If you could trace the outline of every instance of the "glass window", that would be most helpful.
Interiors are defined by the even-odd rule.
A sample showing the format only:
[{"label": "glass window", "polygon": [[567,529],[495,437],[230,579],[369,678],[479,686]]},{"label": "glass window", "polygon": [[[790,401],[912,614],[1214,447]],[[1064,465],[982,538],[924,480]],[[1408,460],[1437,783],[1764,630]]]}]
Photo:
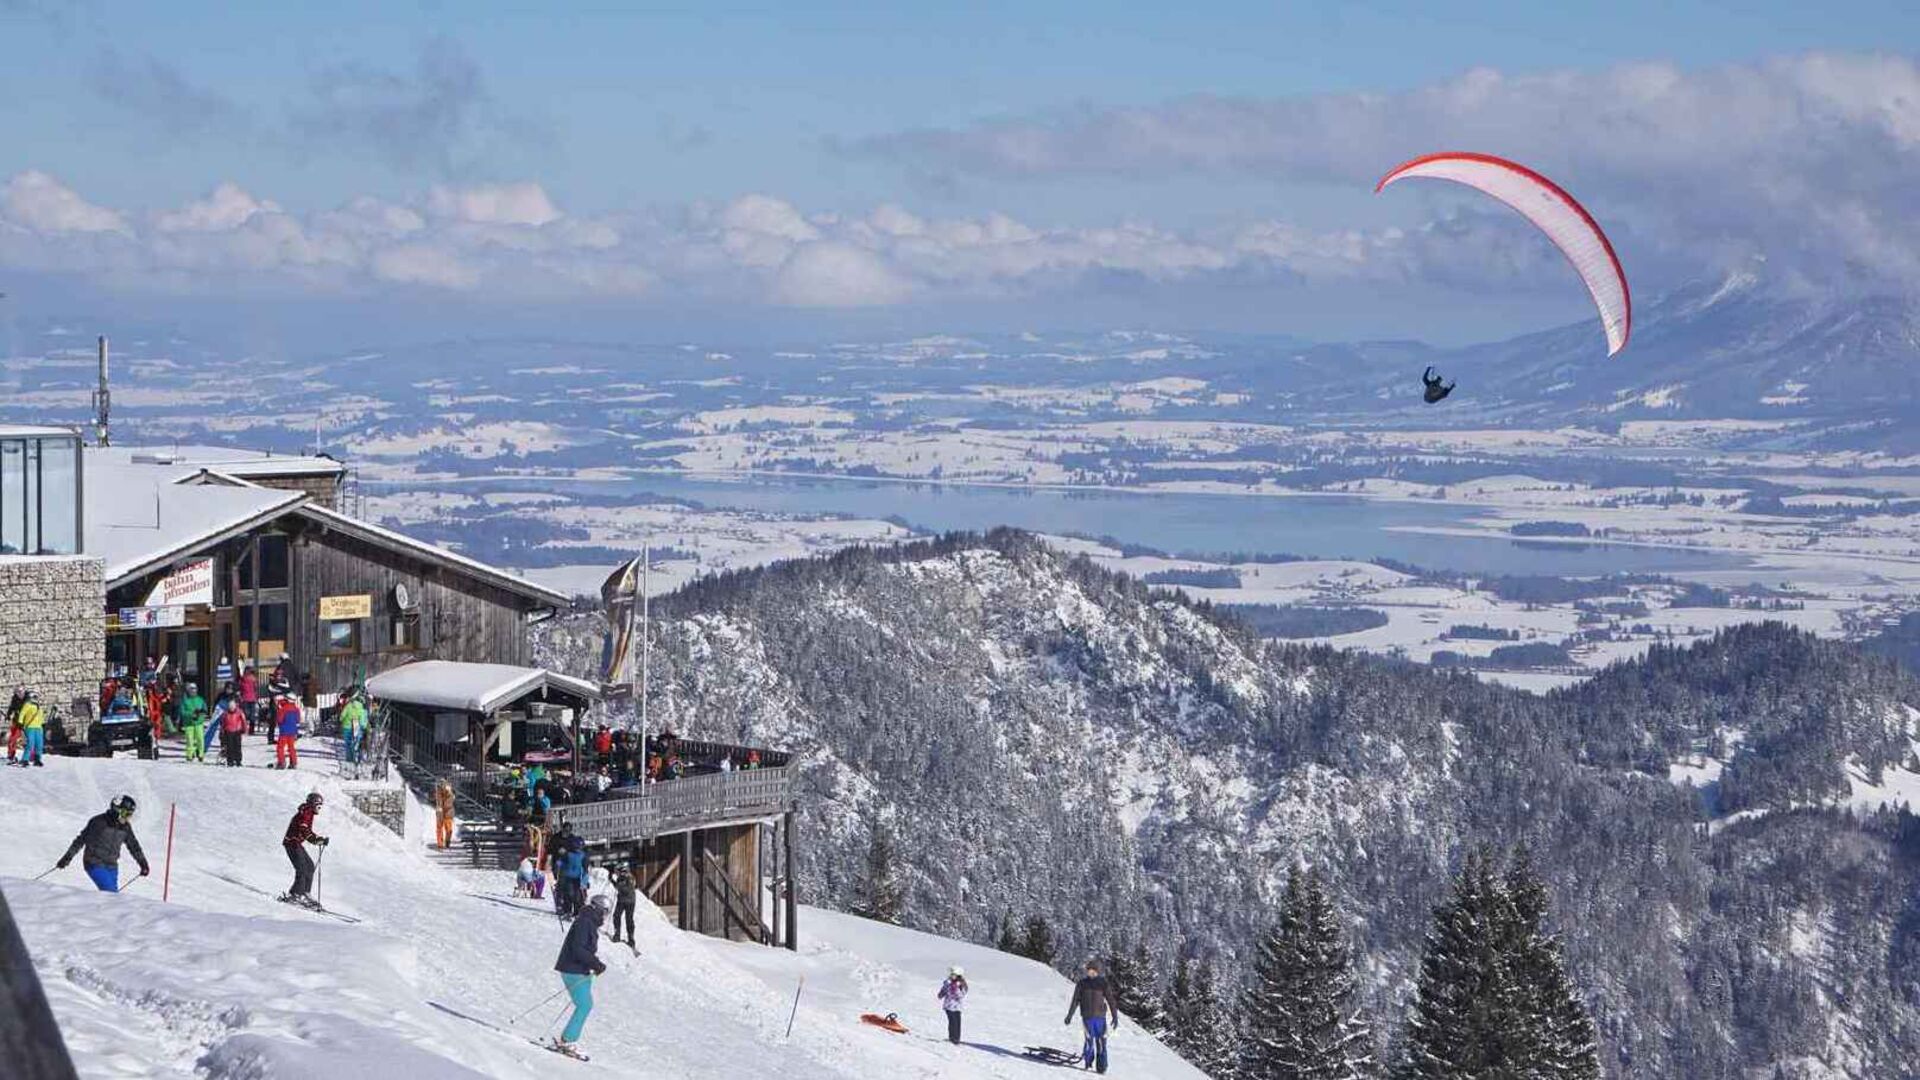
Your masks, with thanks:
[{"label": "glass window", "polygon": [[21,553],[26,551],[26,504],[25,500],[26,444],[24,440],[0,440],[0,553]]},{"label": "glass window", "polygon": [[[284,640],[287,636],[288,624],[288,605],[283,603],[260,604],[261,622],[260,637],[263,641],[272,640]],[[239,610],[239,637],[250,641],[253,636],[253,607],[241,606]]]},{"label": "glass window", "polygon": [[[288,587],[290,580],[290,557],[288,536],[278,534],[264,534],[259,537],[258,547],[260,568],[259,587],[263,589],[282,588]],[[250,558],[242,562],[240,569],[240,585],[242,589],[254,588],[255,569]]]},{"label": "glass window", "polygon": [[354,653],[358,651],[358,620],[327,621],[324,625],[324,634],[325,648],[328,653]]},{"label": "glass window", "polygon": [[72,554],[80,550],[78,531],[79,508],[78,441],[69,439],[48,439],[41,442],[40,550],[47,553]]},{"label": "glass window", "polygon": [[390,647],[396,649],[411,649],[418,645],[418,615],[407,613],[394,615],[391,621]]}]

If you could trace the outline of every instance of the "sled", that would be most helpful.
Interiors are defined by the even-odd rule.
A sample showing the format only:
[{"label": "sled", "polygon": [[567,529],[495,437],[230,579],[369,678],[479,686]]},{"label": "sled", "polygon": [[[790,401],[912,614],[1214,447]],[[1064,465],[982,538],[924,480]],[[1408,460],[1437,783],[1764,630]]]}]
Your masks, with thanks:
[{"label": "sled", "polygon": [[872,1012],[859,1016],[862,1023],[878,1027],[899,1034],[905,1034],[910,1030],[898,1021],[897,1014],[890,1013],[883,1016]]},{"label": "sled", "polygon": [[1042,1063],[1065,1066],[1077,1066],[1082,1064],[1082,1058],[1080,1054],[1048,1046],[1025,1046],[1022,1052],[1023,1057]]}]

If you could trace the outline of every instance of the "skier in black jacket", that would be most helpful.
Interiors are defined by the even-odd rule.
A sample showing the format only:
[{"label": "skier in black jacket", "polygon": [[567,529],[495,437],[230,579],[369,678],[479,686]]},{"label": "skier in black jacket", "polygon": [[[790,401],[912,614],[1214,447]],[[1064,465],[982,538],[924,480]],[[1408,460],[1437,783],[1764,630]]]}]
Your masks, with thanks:
[{"label": "skier in black jacket", "polygon": [[634,922],[637,894],[637,886],[628,868],[616,868],[610,876],[610,884],[615,894],[615,900],[612,917],[612,941],[621,942],[620,930],[624,922],[627,943],[637,950],[637,942],[635,938]]},{"label": "skier in black jacket", "polygon": [[99,890],[107,892],[119,892],[118,874],[122,846],[129,850],[140,867],[140,876],[148,876],[151,868],[129,824],[137,806],[130,796],[123,795],[113,799],[108,810],[91,818],[56,864],[61,870],[69,865],[74,855],[83,851],[82,867]]},{"label": "skier in black jacket", "polygon": [[596,896],[583,908],[570,927],[554,969],[562,974],[564,984],[574,1006],[572,1015],[562,1033],[551,1048],[558,1052],[577,1057],[581,1056],[575,1045],[593,1008],[592,979],[605,972],[606,966],[597,957],[598,935],[610,905],[606,894]]},{"label": "skier in black jacket", "polygon": [[1099,1074],[1107,1071],[1107,1038],[1110,1026],[1117,1029],[1119,1015],[1113,1006],[1111,990],[1097,963],[1090,960],[1085,967],[1086,974],[1076,984],[1065,1023],[1071,1024],[1076,1011],[1080,1013],[1085,1033],[1082,1055],[1083,1066],[1093,1066]]}]

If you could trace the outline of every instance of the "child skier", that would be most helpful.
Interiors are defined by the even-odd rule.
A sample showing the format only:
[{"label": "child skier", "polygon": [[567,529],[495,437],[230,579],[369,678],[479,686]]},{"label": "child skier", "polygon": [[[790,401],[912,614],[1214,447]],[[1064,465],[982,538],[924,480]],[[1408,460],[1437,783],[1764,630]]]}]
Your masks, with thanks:
[{"label": "child skier", "polygon": [[297,739],[300,733],[301,719],[300,708],[289,695],[280,695],[276,700],[275,730],[276,734],[274,769],[297,769]]},{"label": "child skier", "polygon": [[283,840],[283,846],[294,869],[295,875],[292,888],[280,899],[312,908],[321,906],[309,896],[314,876],[314,862],[306,852],[304,845],[309,844],[324,848],[329,842],[327,837],[315,834],[313,830],[314,819],[324,800],[317,791],[309,794],[291,819]]},{"label": "child skier", "polygon": [[230,697],[223,712],[219,716],[219,725],[224,764],[230,767],[241,767],[243,763],[243,738],[246,732],[248,724],[242,701]]},{"label": "child skier", "polygon": [[46,715],[39,705],[36,692],[28,689],[24,696],[24,701],[16,721],[24,737],[24,749],[20,765],[44,766],[44,727]]},{"label": "child skier", "polygon": [[576,1046],[593,1007],[592,979],[607,969],[597,956],[599,932],[609,906],[607,898],[603,893],[582,909],[570,928],[554,968],[562,974],[564,984],[574,1006],[572,1015],[559,1038],[552,1045],[552,1050],[574,1057],[582,1057]]},{"label": "child skier", "polygon": [[969,988],[962,967],[956,966],[950,968],[948,976],[936,993],[947,1018],[949,1042],[958,1045],[961,1040],[962,1007]]},{"label": "child skier", "polygon": [[62,870],[69,865],[74,855],[83,851],[82,860],[83,869],[99,890],[105,892],[119,892],[119,863],[123,844],[140,866],[140,876],[148,876],[150,867],[129,823],[137,807],[132,796],[122,795],[113,799],[108,810],[91,818],[55,865]]}]

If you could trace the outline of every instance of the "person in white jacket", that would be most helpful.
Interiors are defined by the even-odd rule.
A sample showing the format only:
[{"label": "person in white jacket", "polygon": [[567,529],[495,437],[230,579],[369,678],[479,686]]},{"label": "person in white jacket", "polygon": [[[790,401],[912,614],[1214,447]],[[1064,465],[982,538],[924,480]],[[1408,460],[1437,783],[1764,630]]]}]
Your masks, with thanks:
[{"label": "person in white jacket", "polygon": [[961,1039],[962,1010],[968,987],[962,968],[955,966],[950,969],[947,979],[941,985],[936,994],[947,1016],[949,1042],[958,1045]]}]

